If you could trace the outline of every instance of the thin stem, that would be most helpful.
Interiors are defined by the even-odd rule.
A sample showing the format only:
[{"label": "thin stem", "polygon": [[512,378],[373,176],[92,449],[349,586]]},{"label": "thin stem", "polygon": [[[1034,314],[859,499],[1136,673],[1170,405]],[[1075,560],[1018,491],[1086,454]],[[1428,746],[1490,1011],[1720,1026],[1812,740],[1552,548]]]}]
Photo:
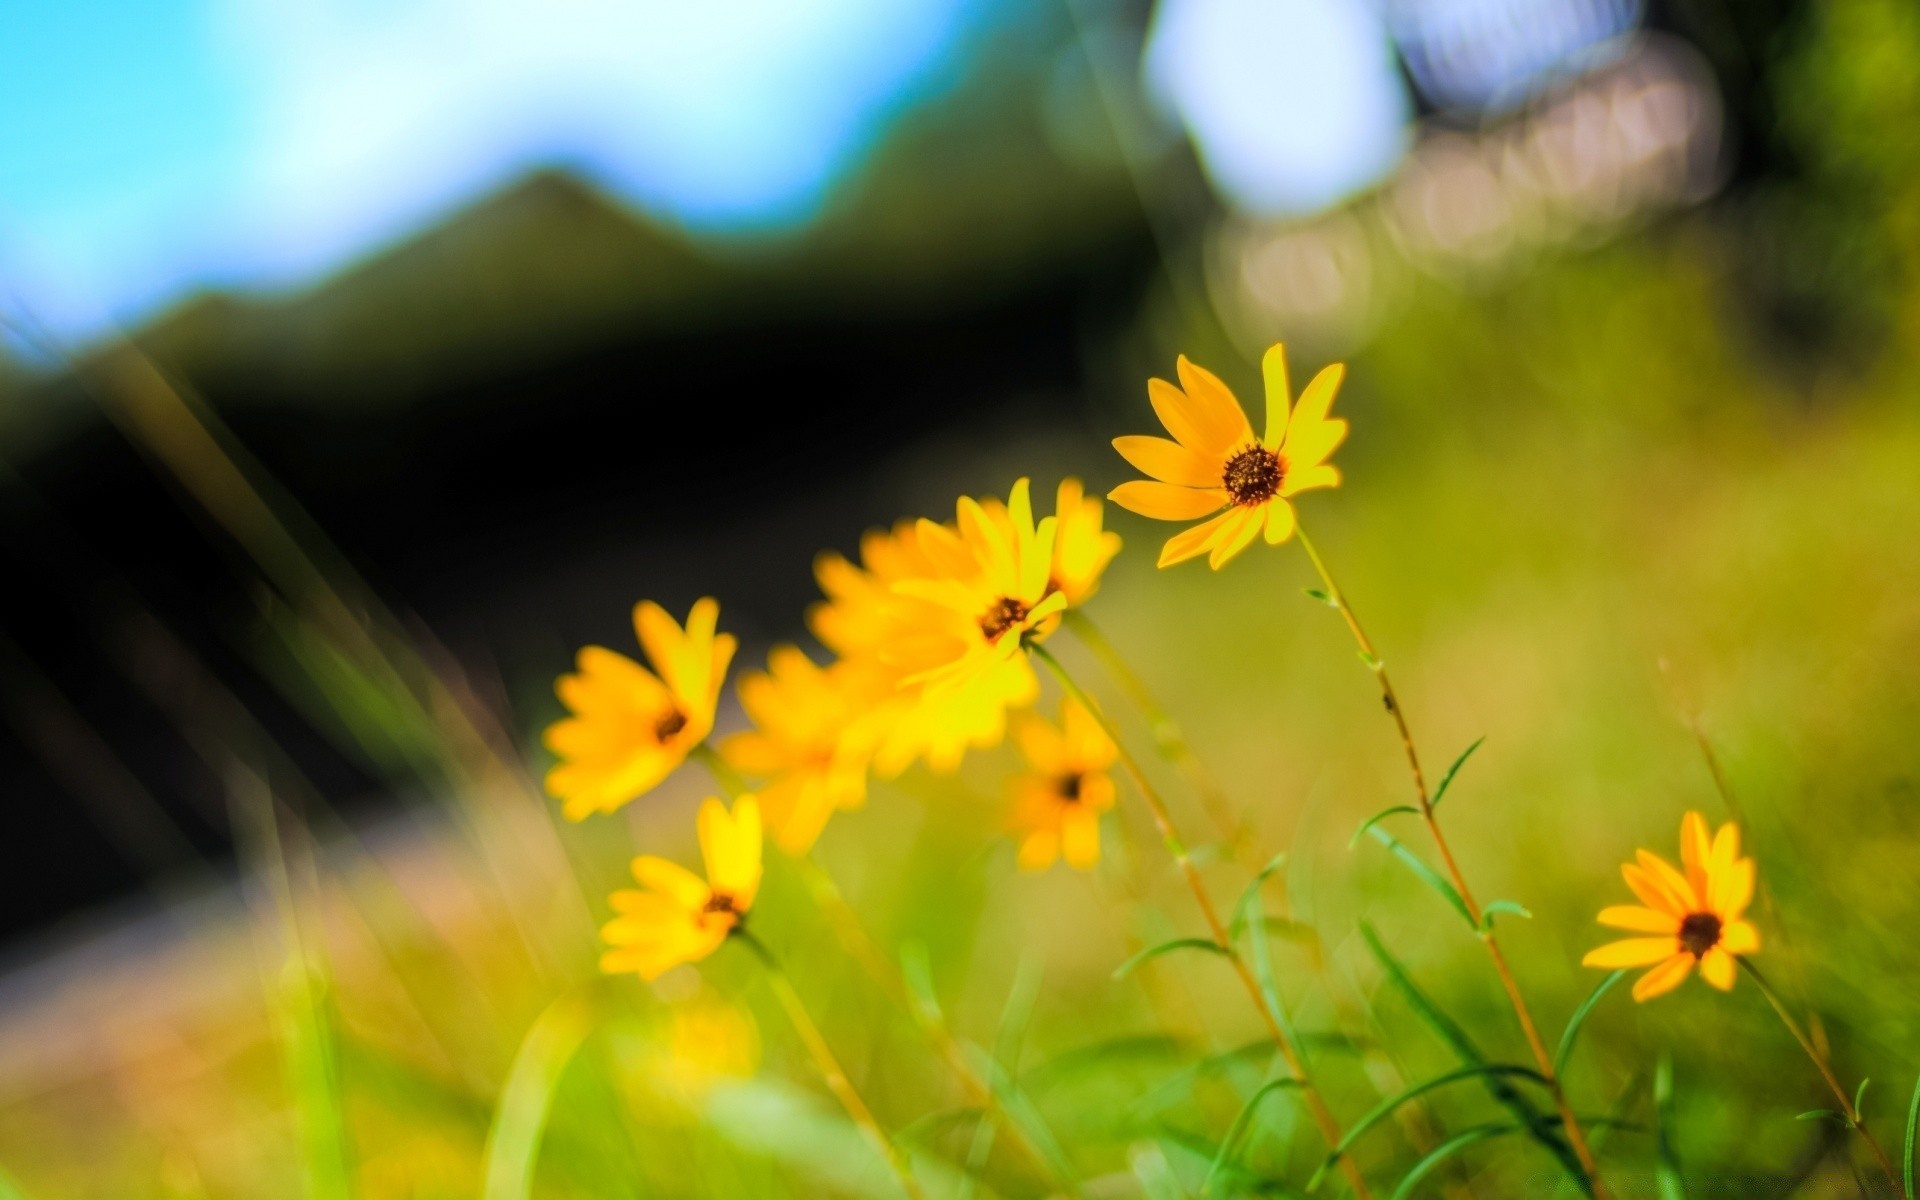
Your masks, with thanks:
[{"label": "thin stem", "polygon": [[852,1120],[859,1125],[893,1169],[904,1192],[914,1200],[926,1200],[926,1195],[912,1175],[910,1162],[893,1140],[887,1135],[848,1078],[783,969],[764,945],[744,930],[736,930],[733,937],[754,952],[766,968],[768,981],[800,1038],[813,1058],[827,1085]]},{"label": "thin stem", "polygon": [[1862,1137],[1875,1156],[1895,1194],[1900,1194],[1900,1185],[1890,1159],[1866,1125],[1852,1097],[1847,1093],[1834,1072],[1825,1054],[1821,1052],[1762,973],[1746,958],[1736,956],[1736,961],[1766,999],[1785,1026],[1815,1066],[1824,1081],[1834,1095],[1849,1126]]},{"label": "thin stem", "polygon": [[[1340,1146],[1343,1132],[1307,1071],[1300,1054],[1267,1003],[1259,984],[1238,951],[1181,839],[1166,806],[1133,755],[1125,747],[1116,729],[1053,655],[1042,644],[1030,644],[1029,652],[1046,666],[1067,693],[1080,703],[1099,723],[1117,748],[1119,758],[1150,811],[1159,833],[1194,896],[1213,939],[1235,970],[1293,1077],[1300,1082],[1300,1090],[1329,1149]],[[1341,1155],[1340,1164],[1356,1196],[1366,1200],[1371,1195],[1356,1164],[1349,1156]]]},{"label": "thin stem", "polygon": [[[944,1022],[914,1001],[899,968],[869,935],[862,920],[827,871],[809,853],[789,856],[806,890],[832,930],[842,949],[855,960],[893,1004],[907,1012],[964,1090],[970,1102],[989,1113],[1002,1108],[993,1089],[970,1061],[965,1049]],[[1078,1197],[1079,1185],[1065,1175],[1035,1141],[1021,1122],[1009,1119],[1002,1122],[1013,1134],[1017,1145],[1054,1186]],[[691,752],[713,775],[717,784],[735,800],[749,790],[743,778],[704,741]]]},{"label": "thin stem", "polygon": [[1587,1177],[1587,1183],[1597,1200],[1606,1200],[1608,1194],[1593,1154],[1554,1068],[1551,1056],[1495,936],[1472,893],[1437,820],[1430,793],[1410,727],[1386,669],[1355,614],[1303,527],[1297,527],[1295,534],[1312,563],[1329,598],[1340,613],[1377,681],[1384,706],[1393,720],[1405,754],[1422,818],[1451,882],[1467,908],[1469,916],[1484,943],[1540,1071],[1548,1083],[1568,1139]]},{"label": "thin stem", "polygon": [[1073,607],[1065,612],[1064,621],[1145,719],[1153,735],[1157,751],[1168,762],[1186,774],[1203,809],[1217,829],[1229,852],[1237,855],[1245,843],[1248,830],[1221,787],[1193,749],[1182,730],[1094,622],[1081,610]]}]

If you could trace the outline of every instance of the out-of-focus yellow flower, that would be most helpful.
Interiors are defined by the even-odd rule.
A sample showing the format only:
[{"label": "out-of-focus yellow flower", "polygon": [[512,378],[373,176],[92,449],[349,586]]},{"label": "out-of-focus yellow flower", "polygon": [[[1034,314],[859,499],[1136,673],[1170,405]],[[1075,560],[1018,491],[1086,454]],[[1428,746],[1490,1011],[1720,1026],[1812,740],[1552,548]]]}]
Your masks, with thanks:
[{"label": "out-of-focus yellow flower", "polygon": [[755,899],[762,874],[762,828],[758,802],[751,796],[742,796],[730,813],[717,798],[707,798],[698,813],[698,833],[706,868],[705,880],[667,859],[643,855],[632,861],[632,871],[642,889],[617,891],[609,898],[618,915],[603,927],[602,938],[613,947],[602,956],[602,970],[611,973],[635,972],[650,981],[675,966],[705,959],[741,926]]},{"label": "out-of-focus yellow flower", "polygon": [[[1047,589],[1065,595],[1069,607],[1079,606],[1094,594],[1104,571],[1123,546],[1119,535],[1103,528],[1103,505],[1100,499],[1087,497],[1079,480],[1067,477],[1058,485],[1054,512],[1055,538]],[[981,507],[993,518],[1011,528],[1012,521],[1006,505],[994,497],[981,500]]]},{"label": "out-of-focus yellow flower", "polygon": [[746,675],[736,686],[742,705],[756,728],[726,738],[720,751],[735,770],[770,781],[757,791],[767,823],[781,848],[796,856],[809,850],[835,810],[858,808],[866,798],[867,772],[873,753],[874,730],[869,718],[876,703],[889,699],[883,682],[845,666],[819,667],[795,646],[781,646],[770,653],[768,671]]},{"label": "out-of-focus yellow flower", "polygon": [[1587,953],[1582,965],[1611,969],[1651,966],[1632,989],[1635,999],[1641,1002],[1674,989],[1698,966],[1703,979],[1724,992],[1734,985],[1738,958],[1760,950],[1759,931],[1742,916],[1755,891],[1754,860],[1740,857],[1739,828],[1730,822],[1710,837],[1704,817],[1691,811],[1683,819],[1681,835],[1684,872],[1646,850],[1637,851],[1637,862],[1622,865],[1625,880],[1643,905],[1610,906],[1598,918],[1603,925],[1647,935],[1613,942]]},{"label": "out-of-focus yellow flower", "polygon": [[834,668],[857,678],[849,686],[876,698],[861,723],[861,734],[872,746],[872,770],[883,777],[896,775],[921,758],[935,771],[956,770],[968,749],[996,746],[1005,736],[1007,710],[1031,704],[1039,688],[1029,663],[1016,657],[964,683],[938,689],[903,682],[910,671],[882,652],[918,635],[927,622],[948,620],[934,604],[894,590],[901,580],[929,577],[938,568],[924,552],[917,523],[902,521],[889,530],[869,532],[862,540],[859,564],[829,552],[816,560],[816,575],[826,599],[809,612],[810,625],[821,642],[840,657]]},{"label": "out-of-focus yellow flower", "polygon": [[1149,398],[1159,419],[1173,437],[1126,436],[1113,441],[1122,457],[1153,478],[1123,484],[1108,495],[1118,505],[1147,517],[1180,522],[1218,514],[1166,541],[1158,562],[1162,568],[1206,553],[1216,571],[1263,532],[1268,544],[1281,544],[1293,534],[1297,519],[1289,498],[1311,489],[1338,486],[1341,472],[1326,461],[1347,435],[1347,421],[1327,416],[1346,370],[1343,364],[1331,364],[1316,375],[1292,407],[1283,345],[1274,344],[1262,359],[1268,412],[1264,437],[1257,439],[1237,399],[1219,378],[1181,356],[1177,363],[1179,388],[1158,378],[1149,380]]},{"label": "out-of-focus yellow flower", "polygon": [[703,997],[673,1004],[660,1031],[659,1057],[649,1081],[684,1101],[697,1102],[713,1084],[726,1080],[750,1077],[758,1065],[761,1047],[758,1029],[747,1012],[733,1003]]},{"label": "out-of-focus yellow flower", "polygon": [[549,771],[545,782],[570,819],[580,820],[594,812],[612,812],[658,785],[710,733],[722,684],[737,643],[731,635],[716,633],[718,602],[707,597],[694,604],[684,629],[656,604],[644,601],[633,610],[636,633],[653,671],[619,653],[593,645],[579,651],[577,673],[560,677],[556,691],[572,715],[552,724],[545,733],[546,746],[562,760]]},{"label": "out-of-focus yellow flower", "polygon": [[1016,658],[1027,643],[1041,641],[1055,629],[1068,600],[1051,582],[1057,524],[1053,516],[1034,522],[1028,479],[1015,483],[1002,516],[969,497],[959,498],[955,528],[924,519],[915,526],[921,548],[932,572],[894,583],[894,592],[926,602],[904,635],[879,649],[880,658],[904,669],[903,684],[925,683],[929,691],[963,685]]},{"label": "out-of-focus yellow flower", "polygon": [[1021,837],[1018,861],[1023,871],[1044,871],[1060,856],[1076,869],[1089,870],[1099,859],[1101,814],[1114,807],[1115,786],[1108,772],[1118,751],[1095,717],[1071,697],[1063,701],[1060,724],[1056,726],[1031,713],[1018,724],[1015,736],[1032,771],[1015,776],[1011,783],[1014,805],[1012,824]]}]

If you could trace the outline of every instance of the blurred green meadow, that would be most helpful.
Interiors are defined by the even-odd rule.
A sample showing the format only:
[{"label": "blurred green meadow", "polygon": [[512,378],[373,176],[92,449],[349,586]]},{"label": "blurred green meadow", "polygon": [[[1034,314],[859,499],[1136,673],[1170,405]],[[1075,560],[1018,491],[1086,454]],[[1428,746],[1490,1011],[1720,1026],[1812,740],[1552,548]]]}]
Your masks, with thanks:
[{"label": "blurred green meadow", "polygon": [[[1739,822],[1762,879],[1760,966],[1816,1026],[1882,1143],[1898,1151],[1920,1068],[1913,980],[1920,977],[1920,602],[1920,89],[1920,27],[1899,4],[1817,5],[1785,109],[1812,182],[1544,249],[1500,270],[1406,277],[1364,334],[1289,339],[1295,379],[1345,358],[1343,487],[1304,496],[1299,513],[1389,666],[1431,779],[1483,737],[1448,791],[1442,821],[1480,900],[1512,900],[1499,935],[1550,1046],[1605,973],[1579,966],[1638,846],[1673,857],[1684,811]],[[0,1197],[892,1197],[898,1185],[816,1077],[751,956],[736,944],[650,984],[599,974],[597,929],[636,852],[696,863],[692,811],[716,787],[695,761],[620,814],[569,824],[538,787],[566,646],[542,667],[518,656],[498,689],[381,601],[200,407],[128,361],[125,425],[173,475],[223,482],[182,492],[274,585],[259,617],[291,693],[411,801],[398,815],[343,821],[265,734],[230,712],[207,735],[240,849],[239,880],[185,879],[159,910],[16,977],[0,1032]],[[1173,952],[1114,976],[1138,950],[1206,931],[1126,782],[1096,872],[1019,873],[1005,824],[1011,745],[971,754],[957,775],[914,769],[831,822],[815,854],[909,983],[918,1020],[853,962],[793,866],[773,850],[752,928],[786,965],[851,1077],[934,1197],[1060,1195],[1015,1137],[1033,1137],[1087,1198],[1304,1194],[1325,1150],[1294,1098],[1262,1088],[1278,1069],[1224,963]],[[1255,546],[1222,571],[1153,568],[1167,526],[1106,509],[1127,545],[1086,610],[1178,721],[1249,827],[1236,861],[1178,773],[1152,757],[1153,733],[1068,630],[1049,644],[1106,705],[1173,804],[1219,906],[1234,909],[1258,864],[1286,855],[1256,893],[1271,978],[1342,1121],[1466,1062],[1434,1013],[1464,1029],[1485,1062],[1531,1062],[1477,938],[1405,865],[1353,832],[1371,814],[1412,799],[1392,722],[1299,545]],[[1586,1018],[1564,1077],[1617,1197],[1861,1195],[1868,1158],[1844,1128],[1796,1116],[1833,1101],[1760,995],[1743,980],[1729,995],[1695,983],[1641,1006],[1616,988]],[[1257,413],[1259,343],[1214,314],[1201,254],[1167,248],[1166,276],[1120,332],[1086,338],[1081,418],[977,429],[934,469],[939,444],[870,468],[903,516],[945,516],[952,497],[1078,475],[1097,493],[1130,476],[1107,439],[1156,431],[1143,386],[1183,352],[1218,372]],[[1580,1191],[1477,1076],[1428,1091],[1367,1130],[1352,1153],[1379,1195],[1389,1196],[1434,1149],[1469,1135],[1406,1195],[1575,1197]],[[999,1084],[992,1112],[973,1105],[922,1032],[929,1020],[951,1031]],[[232,700],[159,645],[150,676],[214,709]],[[1772,289],[1836,315],[1814,341],[1760,310]],[[1795,238],[1841,244],[1828,274],[1796,274]],[[765,639],[744,646],[735,671],[763,661]],[[1426,856],[1416,821],[1391,829]],[[720,730],[742,722],[729,692]],[[1734,268],[1760,254],[1765,280]]]}]

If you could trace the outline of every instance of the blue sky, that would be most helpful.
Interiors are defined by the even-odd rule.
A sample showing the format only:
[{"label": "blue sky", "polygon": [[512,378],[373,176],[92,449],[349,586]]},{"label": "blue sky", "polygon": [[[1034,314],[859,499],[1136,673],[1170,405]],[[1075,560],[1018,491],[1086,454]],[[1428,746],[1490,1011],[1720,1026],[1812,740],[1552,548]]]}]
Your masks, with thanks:
[{"label": "blue sky", "polygon": [[537,165],[562,162],[584,170],[640,207],[699,231],[762,229],[802,223],[905,105],[948,74],[979,0],[351,0],[10,0],[0,43],[0,278],[58,332],[78,338],[145,315],[194,286],[295,287]]}]

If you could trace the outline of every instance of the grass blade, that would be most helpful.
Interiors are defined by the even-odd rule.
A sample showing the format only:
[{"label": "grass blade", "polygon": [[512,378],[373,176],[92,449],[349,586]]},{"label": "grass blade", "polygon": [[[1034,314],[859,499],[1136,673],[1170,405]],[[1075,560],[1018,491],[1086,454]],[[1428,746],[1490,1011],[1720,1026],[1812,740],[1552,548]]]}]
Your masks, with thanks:
[{"label": "grass blade", "polygon": [[1483,736],[1471,744],[1451,765],[1443,776],[1430,802],[1431,807],[1437,808],[1447,792],[1456,775],[1472,755],[1487,739]]},{"label": "grass blade", "polygon": [[1382,1101],[1355,1122],[1309,1179],[1307,1191],[1315,1190],[1328,1172],[1361,1137],[1407,1102],[1441,1087],[1470,1078],[1497,1075],[1534,1081],[1544,1087],[1549,1086],[1547,1079],[1534,1069],[1514,1064],[1486,1063],[1461,1067],[1414,1085]]},{"label": "grass blade", "polygon": [[1654,1099],[1656,1150],[1656,1182],[1660,1200],[1687,1200],[1687,1194],[1678,1159],[1671,1140],[1671,1113],[1673,1074],[1671,1057],[1663,1054],[1657,1063],[1654,1080]]},{"label": "grass blade", "polygon": [[1268,1081],[1255,1091],[1237,1113],[1222,1141],[1201,1188],[1202,1197],[1211,1194],[1214,1183],[1225,1167],[1235,1147],[1251,1123],[1259,1105],[1267,1096],[1286,1089],[1297,1089],[1302,1086],[1301,1081],[1293,1078],[1283,1078]]},{"label": "grass blade", "polygon": [[1479,932],[1472,915],[1459,892],[1430,866],[1384,829],[1376,825],[1369,828],[1367,832],[1407,866],[1414,874],[1445,899],[1469,926]]},{"label": "grass blade", "polygon": [[553,1001],[535,1020],[515,1054],[493,1116],[485,1146],[483,1200],[525,1200],[532,1190],[538,1153],[554,1095],[564,1072],[593,1026],[594,1007],[589,997],[579,992],[570,992]]},{"label": "grass blade", "polygon": [[1917,1080],[1907,1119],[1902,1163],[1905,1200],[1915,1200],[1915,1169],[1914,1165],[1916,1130],[1920,1125],[1920,1080]]},{"label": "grass blade", "polygon": [[1391,1195],[1390,1200],[1408,1200],[1419,1183],[1449,1160],[1472,1145],[1510,1133],[1522,1131],[1525,1127],[1508,1121],[1480,1125],[1464,1130],[1439,1144],[1411,1168]]},{"label": "grass blade", "polygon": [[1607,992],[1627,975],[1627,970],[1621,969],[1611,973],[1597,985],[1571,1016],[1560,1040],[1554,1059],[1554,1072],[1556,1077],[1564,1080],[1566,1068],[1580,1030],[1587,1018]]},{"label": "grass blade", "polygon": [[1229,937],[1237,937],[1245,925],[1250,908],[1258,899],[1260,890],[1266,881],[1287,862],[1287,855],[1283,853],[1276,855],[1258,872],[1244,889],[1236,905],[1229,927]]},{"label": "grass blade", "polygon": [[1360,841],[1373,827],[1386,818],[1397,815],[1420,815],[1420,809],[1406,805],[1396,805],[1383,810],[1370,817],[1359,826],[1349,841],[1349,849],[1356,847]]},{"label": "grass blade", "polygon": [[1226,949],[1210,939],[1200,938],[1180,938],[1159,944],[1139,952],[1122,963],[1111,975],[1115,982],[1124,978],[1146,962],[1167,953],[1183,949],[1205,950],[1224,957],[1227,953]]}]

